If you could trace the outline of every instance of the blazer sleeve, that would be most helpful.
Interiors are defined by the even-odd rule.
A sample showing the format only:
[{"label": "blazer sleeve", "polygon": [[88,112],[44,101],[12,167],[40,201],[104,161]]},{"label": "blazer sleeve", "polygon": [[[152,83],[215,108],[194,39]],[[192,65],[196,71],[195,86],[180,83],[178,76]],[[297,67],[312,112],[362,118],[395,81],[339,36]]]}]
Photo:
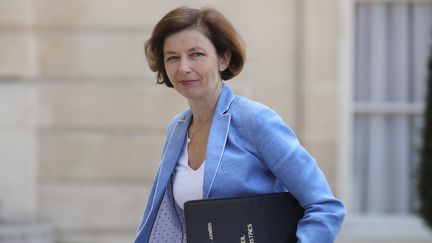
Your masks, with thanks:
[{"label": "blazer sleeve", "polygon": [[299,221],[297,232],[298,243],[327,243],[334,242],[336,235],[340,228],[344,219],[345,211],[343,204],[333,196],[332,192],[323,172],[319,169],[315,160],[300,144],[295,134],[283,121],[276,113],[269,109],[263,109],[254,120],[255,127],[252,127],[254,143],[263,161],[278,179],[282,181],[289,191],[299,202],[305,210],[304,218]]}]

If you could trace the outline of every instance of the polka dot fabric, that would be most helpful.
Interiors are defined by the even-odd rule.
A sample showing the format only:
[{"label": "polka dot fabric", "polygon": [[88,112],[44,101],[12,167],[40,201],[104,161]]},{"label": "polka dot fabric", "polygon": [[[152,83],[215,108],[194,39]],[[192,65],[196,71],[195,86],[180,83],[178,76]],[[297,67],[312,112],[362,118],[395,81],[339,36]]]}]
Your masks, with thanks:
[{"label": "polka dot fabric", "polygon": [[183,235],[182,229],[184,229],[184,217],[183,212],[179,206],[175,205],[170,186],[168,186],[160,206],[150,237],[150,243],[186,243],[186,237],[184,233]]},{"label": "polka dot fabric", "polygon": [[186,238],[186,233],[185,220],[184,213],[183,209],[182,209],[175,203],[176,208],[178,213],[179,219],[181,223],[183,232],[183,242],[181,243],[187,243]]}]

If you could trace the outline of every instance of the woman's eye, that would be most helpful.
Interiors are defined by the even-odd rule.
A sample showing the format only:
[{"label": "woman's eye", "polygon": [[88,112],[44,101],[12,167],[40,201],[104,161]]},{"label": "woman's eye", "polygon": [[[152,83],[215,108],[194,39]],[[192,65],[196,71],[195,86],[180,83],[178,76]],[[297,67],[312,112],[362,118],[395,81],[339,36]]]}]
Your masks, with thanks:
[{"label": "woman's eye", "polygon": [[204,56],[204,53],[199,52],[196,52],[192,53],[192,57],[193,56],[195,57]]},{"label": "woman's eye", "polygon": [[174,61],[178,59],[178,57],[176,56],[171,56],[167,58],[167,61]]}]

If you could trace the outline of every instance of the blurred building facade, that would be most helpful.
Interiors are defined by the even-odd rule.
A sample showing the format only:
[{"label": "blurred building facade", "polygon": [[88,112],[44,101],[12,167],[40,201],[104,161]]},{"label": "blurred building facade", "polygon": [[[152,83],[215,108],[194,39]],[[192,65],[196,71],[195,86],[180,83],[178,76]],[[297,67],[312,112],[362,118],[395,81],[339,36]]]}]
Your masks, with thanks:
[{"label": "blurred building facade", "polygon": [[344,201],[348,210],[347,218],[337,243],[398,242],[424,243],[432,241],[431,234],[415,214],[415,167],[426,74],[426,59],[431,45],[432,1],[352,0],[232,0],[143,1],[133,0],[0,0],[0,242],[116,243],[133,241],[135,229],[141,217],[158,163],[166,126],[170,118],[187,107],[187,103],[171,89],[155,85],[155,75],[148,70],[143,52],[143,43],[149,36],[153,26],[167,11],[182,5],[196,7],[215,6],[229,18],[246,41],[248,59],[244,71],[236,78],[227,82],[237,93],[266,104],[278,112],[296,132],[302,143],[317,159],[336,195]]}]

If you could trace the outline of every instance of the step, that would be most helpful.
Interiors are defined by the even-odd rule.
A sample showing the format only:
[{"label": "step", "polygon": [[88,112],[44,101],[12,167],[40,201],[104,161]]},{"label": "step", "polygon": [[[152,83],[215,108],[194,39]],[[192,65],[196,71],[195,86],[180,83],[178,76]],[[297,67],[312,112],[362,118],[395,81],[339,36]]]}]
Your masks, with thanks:
[{"label": "step", "polygon": [[360,216],[347,216],[340,233],[337,238],[336,243],[417,243],[432,243],[432,229],[428,228],[419,217],[412,215],[368,215]]},{"label": "step", "polygon": [[53,226],[49,223],[37,222],[32,223],[0,223],[0,243],[55,243],[55,230]]}]

